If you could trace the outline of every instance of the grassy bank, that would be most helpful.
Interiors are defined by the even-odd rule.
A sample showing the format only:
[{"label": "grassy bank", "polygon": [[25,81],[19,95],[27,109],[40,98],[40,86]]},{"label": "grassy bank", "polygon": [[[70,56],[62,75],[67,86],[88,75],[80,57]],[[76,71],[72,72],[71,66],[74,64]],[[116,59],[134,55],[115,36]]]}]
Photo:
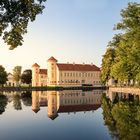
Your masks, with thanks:
[{"label": "grassy bank", "polygon": [[2,87],[1,86],[0,91],[40,91],[55,90],[88,90],[101,89],[105,90],[107,88],[104,86],[98,87],[86,86],[72,87],[62,87],[58,86],[52,87],[46,86],[48,87],[25,87],[19,86],[21,87]]}]

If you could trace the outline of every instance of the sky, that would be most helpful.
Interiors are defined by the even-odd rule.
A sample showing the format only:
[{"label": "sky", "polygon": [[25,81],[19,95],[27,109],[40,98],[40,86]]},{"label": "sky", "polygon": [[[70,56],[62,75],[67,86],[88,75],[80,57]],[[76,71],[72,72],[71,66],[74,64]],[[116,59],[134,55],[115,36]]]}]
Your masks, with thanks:
[{"label": "sky", "polygon": [[22,66],[22,70],[31,69],[31,67],[34,63],[38,63],[41,68],[47,68],[47,62],[46,62],[49,57],[53,56],[57,59],[59,63],[74,63],[85,63],[89,64],[92,63],[100,67],[102,61],[102,57],[107,47],[108,42],[112,39],[113,35],[118,32],[113,30],[114,25],[121,21],[120,10],[127,7],[128,2],[140,2],[140,0],[48,0],[45,5],[46,7],[43,12],[43,14],[37,16],[35,22],[29,23],[28,29],[28,33],[24,37],[24,41],[22,46],[18,46],[15,50],[9,50],[9,48],[3,41],[0,37],[0,65],[4,66],[7,72],[12,72],[12,70],[16,65]]}]

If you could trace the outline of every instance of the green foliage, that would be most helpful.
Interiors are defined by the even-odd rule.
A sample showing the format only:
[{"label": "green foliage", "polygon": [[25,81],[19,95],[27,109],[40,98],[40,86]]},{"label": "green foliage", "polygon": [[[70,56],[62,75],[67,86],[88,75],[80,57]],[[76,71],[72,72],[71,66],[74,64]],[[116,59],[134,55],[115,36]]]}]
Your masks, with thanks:
[{"label": "green foliage", "polygon": [[32,105],[32,101],[31,92],[26,92],[28,91],[21,93],[21,97],[22,101],[25,106],[31,106]]},{"label": "green foliage", "polygon": [[[129,3],[127,8],[122,10],[121,13],[122,18],[121,22],[116,25],[115,28],[115,29],[123,31],[121,32],[123,33],[114,36],[112,40],[112,41],[109,42],[108,48],[103,58],[102,63],[102,78],[104,82],[107,82],[108,79],[113,77],[114,79],[119,81],[128,83],[129,85],[130,80],[137,81],[139,84],[140,82],[140,25],[140,4],[136,3]],[[107,54],[109,49],[112,49],[113,46],[114,54],[116,54],[112,58],[111,63],[109,58],[107,58],[111,56],[106,57]]]},{"label": "green foliage", "polygon": [[6,72],[4,67],[1,65],[0,66],[0,84],[2,85],[6,83],[7,79],[7,72]]},{"label": "green foliage", "polygon": [[14,79],[17,83],[18,84],[21,78],[21,71],[22,67],[20,66],[15,66],[13,70],[13,77]]},{"label": "green foliage", "polygon": [[7,97],[5,95],[1,94],[0,95],[0,113],[1,115],[4,111],[5,113],[5,109],[7,105],[8,101]]},{"label": "green foliage", "polygon": [[134,96],[130,98],[130,97],[126,99],[125,97],[123,100],[123,98],[119,100],[114,102],[114,103],[110,101],[107,97],[104,96],[104,98],[102,98],[102,104],[103,114],[105,122],[105,123],[108,127],[112,136],[119,138],[121,140],[138,140],[140,137],[140,101],[135,98],[134,100]]},{"label": "green foliage", "polygon": [[30,84],[31,83],[32,75],[32,71],[30,70],[26,70],[22,73],[21,78],[21,82],[23,83]]},{"label": "green foliage", "polygon": [[101,78],[102,82],[104,83],[110,79],[111,78],[110,71],[111,73],[111,68],[114,62],[115,55],[115,51],[114,48],[108,48],[104,56],[103,55],[102,63]]},{"label": "green foliage", "polygon": [[18,46],[22,45],[23,39],[23,35],[28,32],[27,31],[28,24],[30,21],[33,22],[38,14],[42,13],[44,7],[43,3],[47,1],[48,0],[0,0],[0,36],[2,36],[6,44],[7,42],[7,45],[10,45],[10,49],[13,49],[17,47]]},{"label": "green foliage", "polygon": [[21,98],[19,94],[20,93],[17,93],[13,95],[13,106],[15,110],[22,110]]}]

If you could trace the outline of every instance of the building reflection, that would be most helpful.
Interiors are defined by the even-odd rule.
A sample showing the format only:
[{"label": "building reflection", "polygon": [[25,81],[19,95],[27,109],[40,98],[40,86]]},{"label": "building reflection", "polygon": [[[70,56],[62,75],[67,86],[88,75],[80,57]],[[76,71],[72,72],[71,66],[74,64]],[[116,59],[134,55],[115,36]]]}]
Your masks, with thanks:
[{"label": "building reflection", "polygon": [[32,109],[36,114],[40,109],[40,107],[48,107],[48,111],[47,113],[49,118],[53,120],[57,117],[59,113],[68,113],[75,112],[73,113],[80,112],[93,111],[97,109],[101,106],[101,98],[103,91],[101,90],[89,91],[73,90],[65,91],[32,91]]},{"label": "building reflection", "polygon": [[108,95],[106,96],[110,98],[109,99],[113,102],[116,100],[121,100],[125,99],[135,101],[133,100],[137,100],[140,101],[140,93],[130,92],[131,91],[125,92],[119,92],[121,91],[116,92],[114,89],[114,92],[111,88],[111,90],[108,90],[106,94]]}]

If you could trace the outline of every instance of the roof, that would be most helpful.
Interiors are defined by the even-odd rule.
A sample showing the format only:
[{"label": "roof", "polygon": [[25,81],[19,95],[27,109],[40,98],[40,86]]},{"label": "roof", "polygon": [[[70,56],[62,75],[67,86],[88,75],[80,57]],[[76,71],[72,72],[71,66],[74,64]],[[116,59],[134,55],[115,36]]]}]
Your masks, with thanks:
[{"label": "roof", "polygon": [[33,67],[41,67],[36,63],[31,66]]},{"label": "roof", "polygon": [[41,109],[37,108],[39,109],[31,109],[36,113]]},{"label": "roof", "polygon": [[59,70],[66,71],[100,71],[100,68],[92,64],[70,64],[58,63],[57,65]]},{"label": "roof", "polygon": [[57,63],[57,60],[52,56],[47,60],[50,61],[56,61]]},{"label": "roof", "polygon": [[52,120],[53,120],[58,117],[58,114],[53,114],[55,115],[48,115],[48,117]]},{"label": "roof", "polygon": [[97,110],[101,105],[99,104],[89,104],[85,105],[70,105],[60,106],[58,110],[58,113],[71,112],[85,111]]},{"label": "roof", "polygon": [[6,74],[9,76],[10,75],[14,75],[10,73]]},{"label": "roof", "polygon": [[47,76],[47,69],[40,69],[39,72],[39,74],[46,74]]}]

